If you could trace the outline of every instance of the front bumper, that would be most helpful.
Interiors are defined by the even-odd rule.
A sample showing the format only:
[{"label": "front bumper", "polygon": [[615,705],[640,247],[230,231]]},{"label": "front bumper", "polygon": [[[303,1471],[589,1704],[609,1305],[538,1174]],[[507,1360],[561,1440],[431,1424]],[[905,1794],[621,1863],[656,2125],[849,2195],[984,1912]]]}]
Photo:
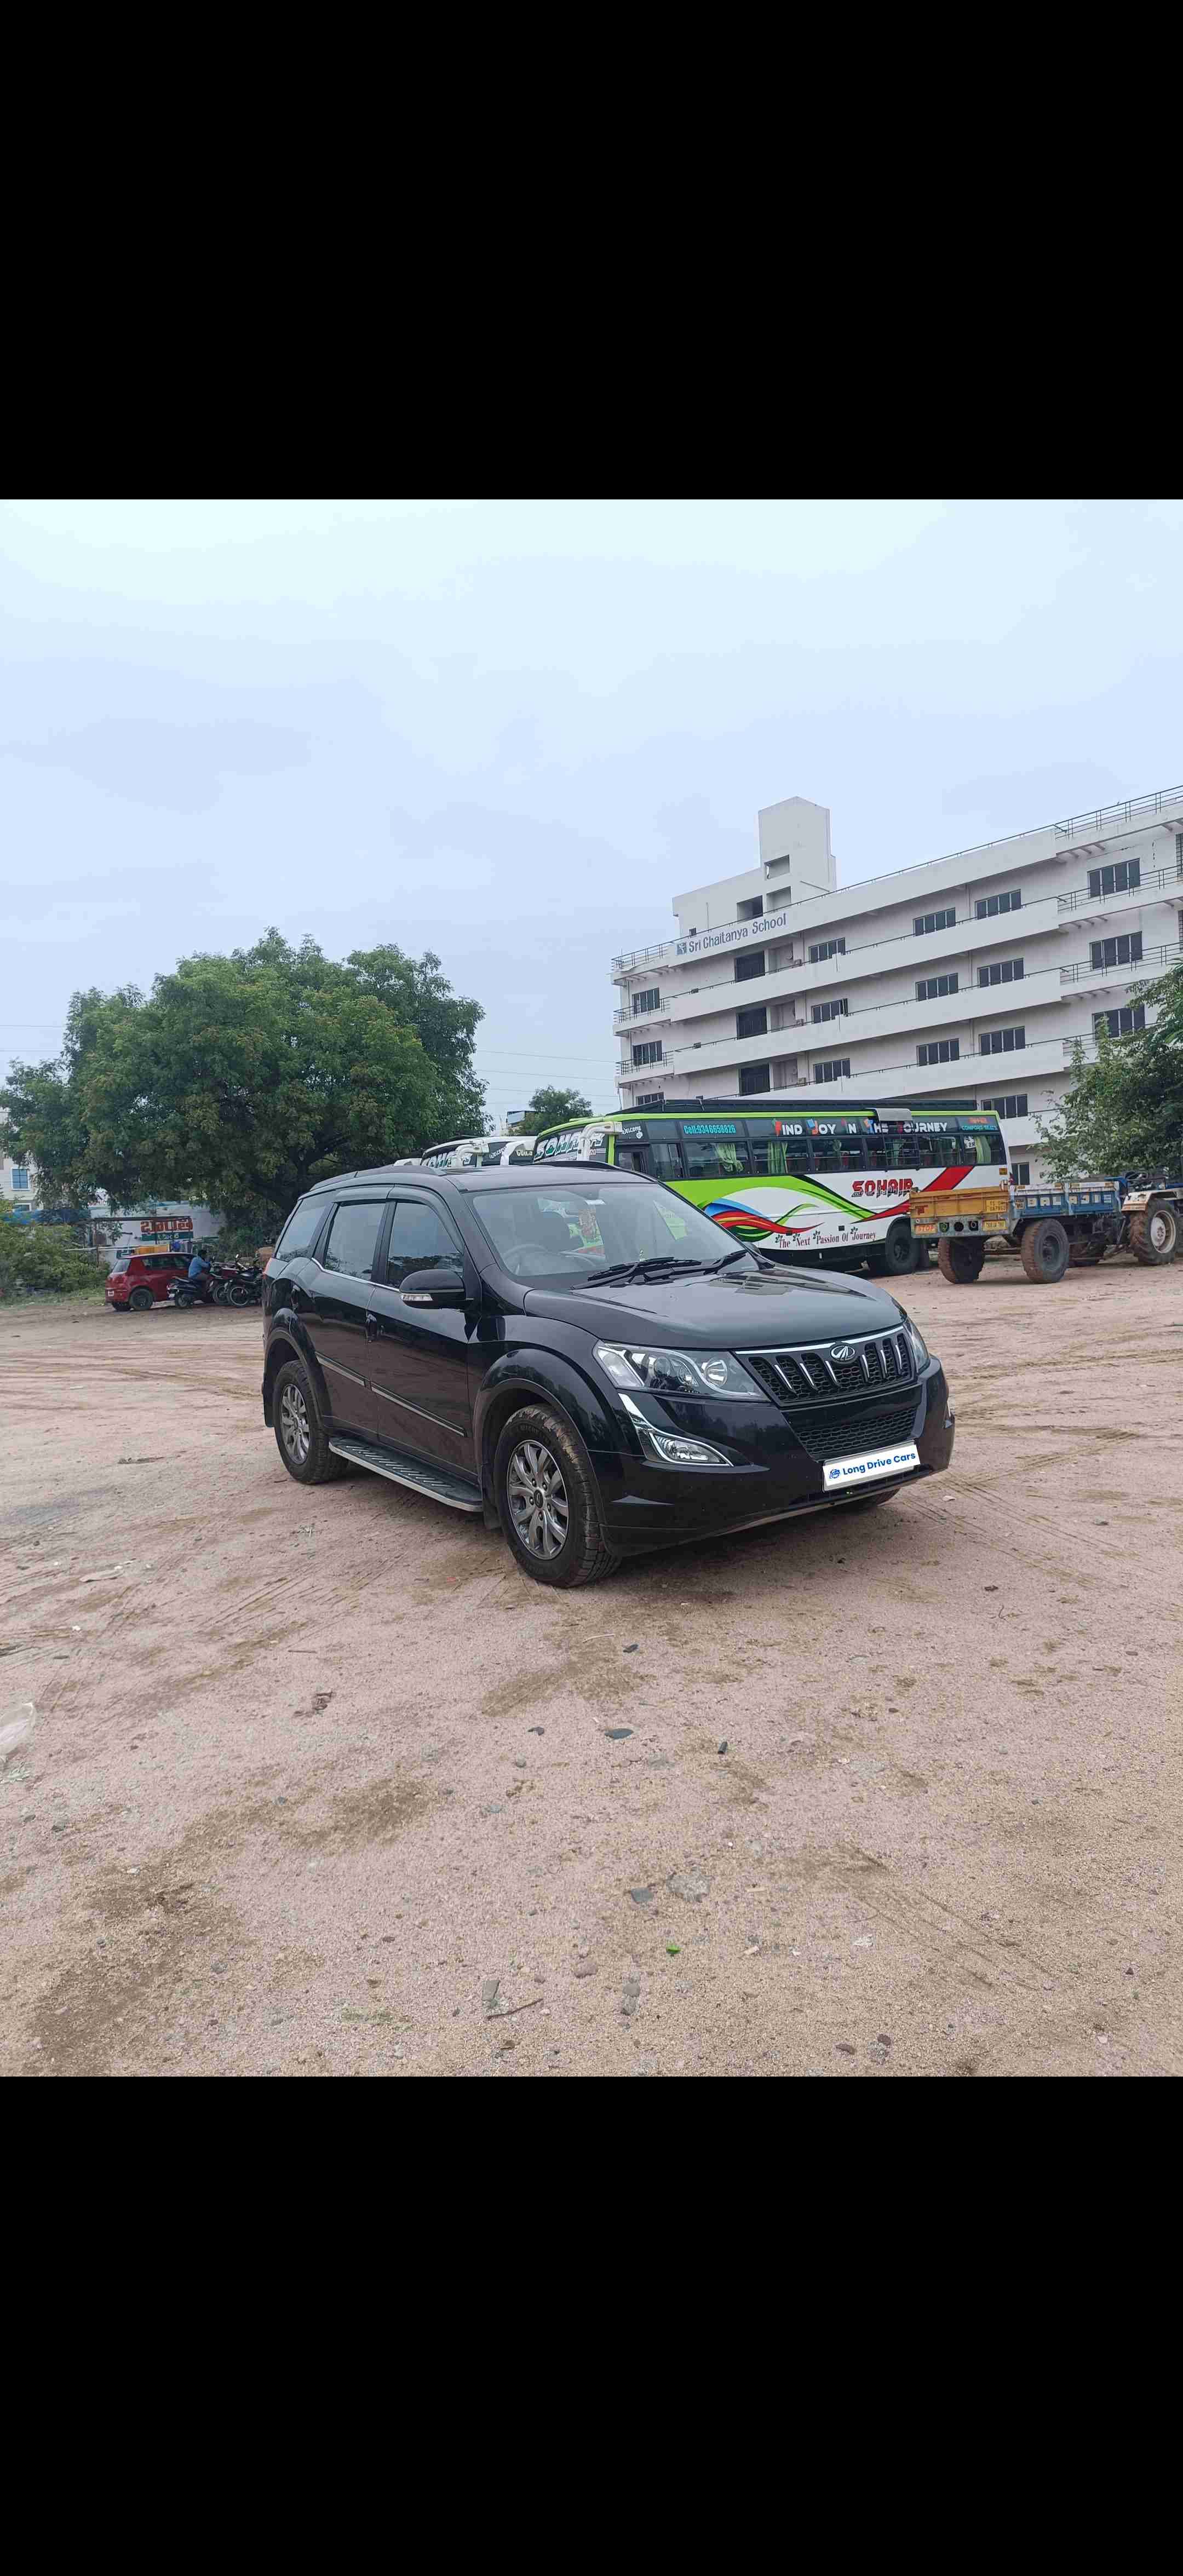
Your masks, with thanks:
[{"label": "front bumper", "polygon": [[[670,1401],[647,1397],[643,1411],[657,1428],[696,1434],[724,1451],[730,1462],[727,1468],[671,1469],[651,1464],[637,1453],[624,1430],[620,1449],[593,1454],[607,1543],[622,1554],[818,1509],[843,1509],[852,1496],[825,1491],[822,1459],[814,1450],[836,1457],[884,1445],[881,1400],[782,1410],[776,1403]],[[955,1433],[947,1386],[940,1362],[930,1361],[899,1399],[897,1439],[915,1441],[921,1463],[898,1480],[883,1478],[872,1490],[895,1491],[949,1466]],[[860,1413],[869,1425],[865,1443],[858,1429]],[[808,1439],[794,1430],[794,1411]],[[833,1447],[825,1447],[833,1423]]]}]

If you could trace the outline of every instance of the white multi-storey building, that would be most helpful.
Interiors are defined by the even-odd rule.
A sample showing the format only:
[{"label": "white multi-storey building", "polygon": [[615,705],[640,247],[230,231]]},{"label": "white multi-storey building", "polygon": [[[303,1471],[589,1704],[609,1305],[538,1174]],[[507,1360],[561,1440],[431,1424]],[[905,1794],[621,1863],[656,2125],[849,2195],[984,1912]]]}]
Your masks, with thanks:
[{"label": "white multi-storey building", "polygon": [[888,1102],[933,1096],[998,1107],[1022,1178],[1042,1176],[1036,1115],[1048,1115],[1064,1087],[1072,1041],[1092,1047],[1101,1018],[1115,1034],[1142,1024],[1143,1006],[1130,1003],[1130,989],[1180,960],[1183,904],[1183,787],[1150,795],[840,889],[827,809],[795,797],[759,812],[759,861],[750,871],[672,898],[679,935],[614,959],[620,1098],[626,1107],[810,1088],[831,1104],[857,1094]]}]

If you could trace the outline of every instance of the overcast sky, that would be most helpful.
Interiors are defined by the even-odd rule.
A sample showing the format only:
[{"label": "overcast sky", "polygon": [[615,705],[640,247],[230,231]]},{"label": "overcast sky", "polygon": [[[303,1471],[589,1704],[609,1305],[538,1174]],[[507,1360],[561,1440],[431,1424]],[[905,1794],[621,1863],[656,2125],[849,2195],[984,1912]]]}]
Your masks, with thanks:
[{"label": "overcast sky", "polygon": [[478,1059],[495,1113],[522,1106],[539,1079],[579,1083],[599,1104],[615,1098],[610,955],[670,934],[672,892],[754,864],[756,808],[795,793],[829,805],[842,884],[1183,778],[1183,504],[1144,502],[786,502],[12,501],[0,507],[0,1059],[55,1053],[70,992],[81,986],[143,985],[187,952],[249,944],[270,922],[337,955],[384,940],[439,951],[453,984],[485,1005]]}]

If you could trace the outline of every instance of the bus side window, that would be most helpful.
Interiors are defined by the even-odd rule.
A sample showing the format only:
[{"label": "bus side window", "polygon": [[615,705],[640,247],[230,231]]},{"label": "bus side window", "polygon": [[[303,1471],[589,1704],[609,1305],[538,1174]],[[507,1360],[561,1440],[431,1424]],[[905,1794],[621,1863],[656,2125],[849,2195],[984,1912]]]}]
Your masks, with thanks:
[{"label": "bus side window", "polygon": [[777,1135],[775,1121],[748,1119],[747,1133],[753,1174],[765,1178],[786,1177],[794,1173],[807,1171],[811,1168],[809,1139],[783,1134]]},{"label": "bus side window", "polygon": [[682,1127],[681,1144],[687,1179],[714,1182],[746,1176],[749,1166],[746,1140],[737,1132],[732,1135],[697,1135],[689,1133]]},{"label": "bus side window", "polygon": [[889,1151],[887,1144],[884,1140],[868,1138],[861,1150],[864,1167],[873,1171],[882,1171],[888,1169]]},{"label": "bus side window", "polygon": [[653,1168],[658,1178],[664,1182],[672,1183],[682,1179],[683,1169],[681,1150],[675,1138],[664,1136],[651,1137],[650,1150]]}]

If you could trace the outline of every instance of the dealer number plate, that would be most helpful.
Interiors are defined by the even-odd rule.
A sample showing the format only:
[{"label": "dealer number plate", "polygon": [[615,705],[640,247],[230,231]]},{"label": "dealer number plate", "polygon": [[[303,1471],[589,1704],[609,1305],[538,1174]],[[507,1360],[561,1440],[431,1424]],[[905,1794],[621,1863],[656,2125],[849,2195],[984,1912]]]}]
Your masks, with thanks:
[{"label": "dealer number plate", "polygon": [[851,1487],[918,1469],[920,1462],[915,1442],[907,1442],[879,1450],[824,1462],[823,1477],[825,1488]]}]

